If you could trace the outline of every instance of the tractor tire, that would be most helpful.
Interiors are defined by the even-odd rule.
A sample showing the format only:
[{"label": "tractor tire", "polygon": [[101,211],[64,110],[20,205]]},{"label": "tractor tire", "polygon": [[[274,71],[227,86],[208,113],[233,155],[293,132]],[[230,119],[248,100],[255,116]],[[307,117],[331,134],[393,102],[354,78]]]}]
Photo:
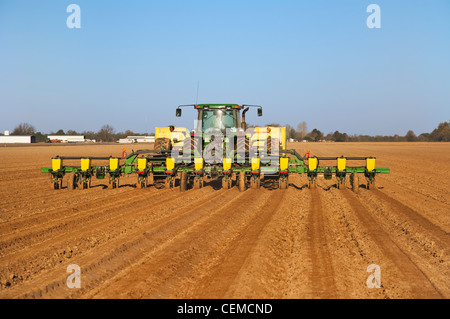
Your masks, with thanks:
[{"label": "tractor tire", "polygon": [[156,138],[154,145],[154,150],[165,151],[170,151],[172,148],[172,144],[170,139],[168,138]]}]

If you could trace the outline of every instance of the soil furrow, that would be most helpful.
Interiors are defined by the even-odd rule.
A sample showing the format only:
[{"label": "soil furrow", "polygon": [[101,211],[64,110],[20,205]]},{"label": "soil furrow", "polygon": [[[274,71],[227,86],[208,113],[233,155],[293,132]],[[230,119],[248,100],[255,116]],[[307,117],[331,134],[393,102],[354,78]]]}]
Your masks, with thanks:
[{"label": "soil furrow", "polygon": [[311,202],[308,228],[309,250],[309,254],[312,265],[311,281],[311,285],[313,289],[313,294],[319,298],[335,298],[336,287],[334,277],[334,272],[328,247],[326,236],[326,229],[324,224],[322,208],[320,196],[317,189],[311,189]]},{"label": "soil furrow", "polygon": [[363,224],[368,230],[370,235],[386,256],[388,258],[392,261],[401,272],[404,278],[398,278],[408,285],[416,298],[442,298],[443,296],[426,275],[417,266],[410,258],[390,237],[378,224],[376,220],[372,217],[370,212],[357,199],[349,190],[343,190],[343,194],[354,211]]}]

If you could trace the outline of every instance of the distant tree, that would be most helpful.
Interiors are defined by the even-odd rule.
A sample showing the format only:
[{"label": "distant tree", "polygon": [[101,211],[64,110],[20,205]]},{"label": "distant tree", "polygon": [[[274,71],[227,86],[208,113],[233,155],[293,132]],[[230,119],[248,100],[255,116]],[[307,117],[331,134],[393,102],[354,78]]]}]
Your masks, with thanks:
[{"label": "distant tree", "polygon": [[423,133],[418,136],[418,140],[423,142],[426,141],[430,141],[430,133]]},{"label": "distant tree", "polygon": [[128,136],[138,136],[141,134],[137,133],[136,133],[130,130],[126,130],[125,132],[120,132],[115,134],[115,140],[126,138]]},{"label": "distant tree", "polygon": [[79,135],[79,133],[78,133],[74,130],[69,130],[65,133],[68,135]]},{"label": "distant tree", "polygon": [[339,131],[335,131],[333,134],[331,139],[336,142],[346,142],[348,139],[348,135],[345,133],[340,133]]},{"label": "distant tree", "polygon": [[104,125],[96,135],[97,135],[97,139],[102,141],[105,142],[113,142],[114,140],[114,129],[112,126],[108,125]]},{"label": "distant tree", "polygon": [[84,138],[91,140],[95,140],[97,137],[95,132],[91,131],[84,131],[80,134],[86,137]]},{"label": "distant tree", "polygon": [[291,138],[294,139],[296,138],[295,134],[296,132],[294,128],[288,124],[286,124],[286,134],[287,138]]},{"label": "distant tree", "polygon": [[46,135],[45,135],[40,132],[37,132],[33,135],[35,135],[35,141],[38,143],[47,141],[46,140]]},{"label": "distant tree", "polygon": [[13,131],[11,134],[12,135],[34,135],[35,133],[35,127],[32,125],[28,123],[20,123]]},{"label": "distant tree", "polygon": [[434,141],[450,141],[450,121],[448,122],[444,122],[439,124],[437,128],[430,133],[430,139]]},{"label": "distant tree", "polygon": [[300,137],[300,139],[304,139],[304,138],[307,134],[307,125],[305,121],[303,121],[297,125],[297,132],[299,133]]},{"label": "distant tree", "polygon": [[319,130],[315,128],[315,129],[312,130],[308,135],[313,141],[317,142],[324,139],[324,137],[323,133]]},{"label": "distant tree", "polygon": [[63,129],[59,129],[54,135],[65,135],[65,133]]},{"label": "distant tree", "polygon": [[417,141],[417,137],[413,131],[411,130],[409,130],[405,136],[406,140],[406,141],[411,142]]}]

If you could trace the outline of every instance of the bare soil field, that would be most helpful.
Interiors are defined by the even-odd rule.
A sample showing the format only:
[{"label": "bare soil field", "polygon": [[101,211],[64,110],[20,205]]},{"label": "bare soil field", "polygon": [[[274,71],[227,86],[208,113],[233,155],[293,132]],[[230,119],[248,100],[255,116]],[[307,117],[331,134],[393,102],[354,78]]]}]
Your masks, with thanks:
[{"label": "bare soil field", "polygon": [[[369,190],[361,185],[358,193],[335,187],[335,180],[319,179],[317,189],[308,189],[306,176],[290,176],[288,190],[251,189],[240,193],[236,187],[225,191],[212,182],[202,189],[180,192],[178,187],[172,189],[136,188],[136,176],[122,177],[119,189],[111,189],[104,180],[93,180],[93,188],[86,190],[51,190],[49,175],[40,173],[40,167],[51,166],[51,156],[121,156],[123,145],[44,145],[0,147],[0,298],[305,298],[450,298],[450,143],[291,143],[287,146],[303,154],[309,149],[314,156],[377,156],[377,167],[390,167],[391,173],[377,176],[376,190]],[[70,289],[66,283],[69,274],[67,269],[70,264],[80,265],[81,273],[81,288]],[[380,267],[381,288],[368,288],[366,281],[371,274],[366,269],[374,263]],[[149,148],[153,145],[126,145],[127,150]]]}]

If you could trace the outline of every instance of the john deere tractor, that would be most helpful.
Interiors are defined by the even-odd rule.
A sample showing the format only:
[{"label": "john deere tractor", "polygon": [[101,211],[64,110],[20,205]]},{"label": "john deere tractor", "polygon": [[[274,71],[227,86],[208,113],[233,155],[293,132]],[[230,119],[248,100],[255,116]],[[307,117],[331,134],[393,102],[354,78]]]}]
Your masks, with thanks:
[{"label": "john deere tractor", "polygon": [[[205,180],[217,180],[226,190],[235,185],[243,192],[249,187],[254,188],[262,187],[286,189],[290,186],[288,178],[292,174],[306,174],[309,188],[316,187],[317,177],[322,176],[326,179],[336,178],[338,188],[344,188],[347,176],[353,190],[357,191],[359,187],[359,174],[365,177],[367,190],[374,187],[376,174],[389,172],[389,168],[375,168],[375,157],[303,157],[294,150],[287,150],[286,127],[248,127],[244,117],[251,106],[257,108],[257,115],[262,117],[262,107],[258,105],[216,104],[195,104],[191,105],[180,105],[176,110],[176,117],[182,117],[182,107],[193,107],[197,112],[196,126],[190,131],[183,127],[168,126],[155,128],[155,141],[153,149],[135,151],[124,159],[108,157],[100,158],[80,157],[81,166],[64,166],[63,159],[76,159],[76,157],[54,157],[52,168],[41,168],[42,172],[50,173],[53,188],[58,189],[62,187],[62,179],[66,173],[73,173],[73,177],[69,178],[69,189],[90,188],[91,177],[104,178],[108,176],[113,188],[119,187],[119,178],[126,174],[136,174],[138,188],[145,188],[153,184],[156,188],[169,188],[178,187],[182,191],[192,188],[203,188]],[[109,160],[109,166],[93,166],[91,160]],[[336,166],[321,166],[320,161],[336,161]],[[349,161],[365,161],[364,165],[346,166]]]}]

